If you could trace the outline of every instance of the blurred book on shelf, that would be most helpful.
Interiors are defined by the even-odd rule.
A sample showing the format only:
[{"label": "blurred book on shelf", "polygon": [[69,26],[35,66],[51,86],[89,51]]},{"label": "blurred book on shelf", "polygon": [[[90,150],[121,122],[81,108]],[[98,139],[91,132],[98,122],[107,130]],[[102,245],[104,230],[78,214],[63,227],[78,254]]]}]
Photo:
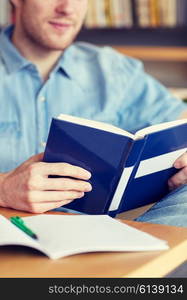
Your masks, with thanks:
[{"label": "blurred book on shelf", "polygon": [[146,27],[150,28],[169,27],[180,27],[187,26],[187,0],[120,0],[89,0],[88,5],[88,13],[85,22],[85,28],[103,28],[136,27],[136,26],[144,28]]},{"label": "blurred book on shelf", "polygon": [[133,4],[137,7],[135,9],[136,13],[135,14],[135,18],[137,18],[137,24],[141,27],[149,27],[150,25],[151,19],[149,3],[149,0],[134,0],[135,4]]},{"label": "blurred book on shelf", "polygon": [[115,28],[122,27],[129,27],[133,25],[132,6],[132,1],[130,0],[89,0],[88,3],[88,10],[85,22],[85,27],[90,28],[96,28],[117,27]]},{"label": "blurred book on shelf", "polygon": [[12,17],[13,19],[11,7],[9,1],[7,0],[0,0],[0,26],[2,26],[12,23]]}]

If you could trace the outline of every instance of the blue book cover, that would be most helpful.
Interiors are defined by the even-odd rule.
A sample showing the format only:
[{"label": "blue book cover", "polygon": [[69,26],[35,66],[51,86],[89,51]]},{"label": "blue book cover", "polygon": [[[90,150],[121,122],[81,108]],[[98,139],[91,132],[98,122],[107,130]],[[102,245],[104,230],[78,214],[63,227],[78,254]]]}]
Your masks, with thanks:
[{"label": "blue book cover", "polygon": [[[110,201],[117,185],[121,174],[123,170],[124,162],[126,159],[131,146],[131,138],[123,134],[121,129],[120,134],[71,122],[65,120],[53,119],[51,125],[44,156],[44,162],[66,162],[83,168],[91,172],[92,176],[90,182],[92,185],[92,192],[86,193],[83,198],[74,200],[73,202],[65,206],[68,208],[91,214],[104,214],[108,212]],[[109,126],[109,127],[114,129],[113,126]],[[78,117],[73,119],[78,120]]]},{"label": "blue book cover", "polygon": [[89,214],[107,214],[114,216],[118,213],[157,201],[163,197],[168,191],[167,182],[170,176],[177,171],[172,167],[175,160],[187,150],[187,140],[186,136],[187,126],[187,120],[179,120],[149,127],[139,131],[134,135],[126,131],[108,124],[65,115],[62,115],[57,119],[53,117],[43,159],[46,162],[64,162],[84,168],[92,173],[91,179],[89,180],[92,185],[92,191],[85,194],[83,198],[75,200],[64,207],[74,210]]}]

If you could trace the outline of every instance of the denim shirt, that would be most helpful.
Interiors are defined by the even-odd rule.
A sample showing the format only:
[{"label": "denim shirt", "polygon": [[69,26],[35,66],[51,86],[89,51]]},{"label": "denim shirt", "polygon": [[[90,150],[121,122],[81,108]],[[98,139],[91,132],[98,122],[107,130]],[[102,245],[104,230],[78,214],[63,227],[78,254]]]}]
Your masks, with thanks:
[{"label": "denim shirt", "polygon": [[179,100],[174,98],[160,83],[145,73],[141,62],[137,60],[120,54],[109,47],[100,48],[86,43],[75,43],[65,50],[46,82],[43,81],[35,65],[23,57],[10,41],[13,27],[9,26],[0,33],[0,172],[6,172],[16,167],[31,156],[45,150],[43,145],[46,141],[52,117],[56,117],[61,113],[107,122],[132,132],[150,125],[176,119],[187,106]]}]

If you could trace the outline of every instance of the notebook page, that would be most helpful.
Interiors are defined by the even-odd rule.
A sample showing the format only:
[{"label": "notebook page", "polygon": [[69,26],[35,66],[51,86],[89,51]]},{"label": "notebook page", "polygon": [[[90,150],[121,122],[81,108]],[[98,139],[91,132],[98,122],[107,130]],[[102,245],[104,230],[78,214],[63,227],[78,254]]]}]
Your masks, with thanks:
[{"label": "notebook page", "polygon": [[122,223],[106,215],[39,215],[37,216],[28,217],[22,218],[27,222],[28,226],[32,226],[33,231],[38,235],[40,243],[50,257],[54,259],[69,255],[86,252],[103,251],[142,251],[161,250],[168,249],[168,246],[166,242]]},{"label": "notebook page", "polygon": [[23,232],[13,224],[8,219],[1,215],[0,216],[0,245],[17,245],[28,246],[39,250],[42,251],[41,247],[40,246],[37,241],[30,237],[25,233]]}]

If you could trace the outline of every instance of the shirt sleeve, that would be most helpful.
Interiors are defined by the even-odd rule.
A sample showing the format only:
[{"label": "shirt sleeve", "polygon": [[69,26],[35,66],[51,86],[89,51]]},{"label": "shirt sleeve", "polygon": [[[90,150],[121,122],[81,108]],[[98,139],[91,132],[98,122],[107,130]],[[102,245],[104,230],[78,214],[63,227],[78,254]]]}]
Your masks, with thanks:
[{"label": "shirt sleeve", "polygon": [[180,115],[186,110],[187,112],[187,105],[180,99],[178,99],[171,94],[169,90],[165,87],[158,81],[144,71],[143,66],[138,60],[128,58],[128,64],[131,64],[131,68],[128,68],[128,76],[127,73],[127,58],[124,58],[124,75],[121,74],[120,76],[128,77],[128,86],[124,92],[124,98],[121,104],[121,108],[119,113],[120,119],[120,127],[124,128],[128,128],[131,132],[134,132],[145,127],[160,123],[174,120],[180,117]]}]

